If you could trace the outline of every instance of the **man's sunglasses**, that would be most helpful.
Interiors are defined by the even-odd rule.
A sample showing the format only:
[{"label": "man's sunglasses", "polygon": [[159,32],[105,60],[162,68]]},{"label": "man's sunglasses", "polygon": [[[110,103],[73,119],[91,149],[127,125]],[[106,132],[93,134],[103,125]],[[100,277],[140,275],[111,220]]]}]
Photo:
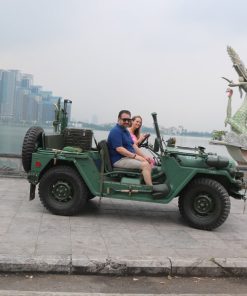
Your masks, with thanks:
[{"label": "man's sunglasses", "polygon": [[131,119],[129,118],[122,118],[120,119],[124,122],[130,122]]}]

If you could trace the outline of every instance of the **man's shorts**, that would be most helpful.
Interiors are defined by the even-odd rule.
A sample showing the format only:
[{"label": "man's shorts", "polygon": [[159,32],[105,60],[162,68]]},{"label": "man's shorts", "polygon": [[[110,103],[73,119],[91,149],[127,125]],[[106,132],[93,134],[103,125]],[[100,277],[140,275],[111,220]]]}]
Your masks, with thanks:
[{"label": "man's shorts", "polygon": [[138,161],[138,160],[126,157],[124,157],[114,163],[113,166],[114,167],[118,168],[135,169],[140,169],[141,171],[141,161]]}]

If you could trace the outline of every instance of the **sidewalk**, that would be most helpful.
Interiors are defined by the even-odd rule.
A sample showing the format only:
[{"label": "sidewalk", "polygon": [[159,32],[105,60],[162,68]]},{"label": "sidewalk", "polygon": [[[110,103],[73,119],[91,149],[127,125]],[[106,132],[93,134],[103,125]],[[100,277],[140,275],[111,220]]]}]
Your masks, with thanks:
[{"label": "sidewalk", "polygon": [[243,201],[231,199],[232,205],[231,212],[226,222],[219,228],[210,232],[193,229],[186,225],[180,216],[176,199],[168,205],[159,205],[148,203],[123,201],[104,198],[100,203],[97,197],[89,202],[84,212],[78,216],[72,217],[65,217],[52,215],[41,205],[37,192],[35,200],[29,202],[29,184],[25,179],[9,178],[0,178],[0,272],[44,272],[94,274],[112,274],[116,275],[127,274],[155,274],[193,276],[247,276],[247,211],[243,214]]}]

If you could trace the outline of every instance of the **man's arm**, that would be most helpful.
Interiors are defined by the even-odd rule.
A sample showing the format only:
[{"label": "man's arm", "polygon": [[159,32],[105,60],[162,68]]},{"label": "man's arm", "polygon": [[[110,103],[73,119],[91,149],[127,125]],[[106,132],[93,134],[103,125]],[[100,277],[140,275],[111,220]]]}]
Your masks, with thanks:
[{"label": "man's arm", "polygon": [[[116,150],[117,152],[126,157],[134,159],[141,161],[146,161],[146,160],[148,161],[147,157],[143,155],[143,153],[139,151],[140,149],[134,144],[136,146],[137,150],[137,152],[135,148],[135,152],[137,153],[133,153],[129,151],[123,147],[121,146],[122,147],[117,147]],[[139,153],[141,154],[138,154]]]},{"label": "man's arm", "polygon": [[118,153],[126,157],[132,158],[136,158],[135,157],[136,154],[129,151],[125,148],[121,146],[119,147],[117,147],[116,150]]}]

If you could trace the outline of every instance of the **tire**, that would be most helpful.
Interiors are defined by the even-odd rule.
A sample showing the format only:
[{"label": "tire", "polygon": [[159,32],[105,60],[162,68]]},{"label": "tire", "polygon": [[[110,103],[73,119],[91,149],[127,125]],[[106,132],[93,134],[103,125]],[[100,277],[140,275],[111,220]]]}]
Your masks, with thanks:
[{"label": "tire", "polygon": [[73,168],[66,166],[57,166],[50,169],[45,173],[41,179],[39,186],[39,195],[41,202],[47,210],[48,209],[51,213],[58,215],[71,216],[76,214],[80,212],[83,208],[88,198],[88,189],[86,185],[77,172]]},{"label": "tire", "polygon": [[205,230],[212,230],[222,225],[227,218],[229,214],[230,210],[230,199],[228,194],[225,188],[218,182],[214,180],[207,178],[201,178],[199,179],[195,179],[189,186],[181,195],[178,203],[180,212],[182,216],[189,225],[195,228]]},{"label": "tire", "polygon": [[33,126],[28,129],[24,138],[22,148],[22,164],[25,171],[26,172],[30,171],[31,168],[32,154],[34,152],[40,147],[42,146],[42,135],[44,132],[43,128]]}]

